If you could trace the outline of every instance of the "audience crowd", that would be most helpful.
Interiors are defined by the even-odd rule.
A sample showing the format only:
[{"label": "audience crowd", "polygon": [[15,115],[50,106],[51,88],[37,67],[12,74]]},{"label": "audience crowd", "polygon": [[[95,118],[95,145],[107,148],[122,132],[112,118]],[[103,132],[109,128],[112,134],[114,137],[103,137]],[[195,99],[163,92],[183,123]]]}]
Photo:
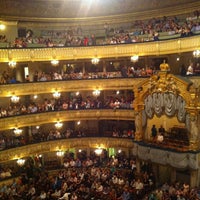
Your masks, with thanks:
[{"label": "audience crowd", "polygon": [[101,100],[101,98],[97,96],[88,96],[83,99],[82,95],[79,93],[68,98],[66,97],[62,97],[58,99],[54,99],[54,98],[49,99],[45,98],[43,102],[31,102],[26,105],[22,103],[13,103],[11,102],[6,108],[4,107],[0,107],[0,116],[1,118],[20,115],[38,113],[52,111],[78,110],[83,109],[132,109],[133,107],[133,103],[134,97],[132,95],[126,96],[128,97],[122,96],[119,97],[115,96],[107,96],[105,99]]},{"label": "audience crowd", "polygon": [[[107,72],[84,72],[84,73],[77,69],[69,71],[70,72],[65,72],[57,70],[49,71],[51,70],[45,71],[36,71],[32,74],[28,75],[23,79],[25,80],[17,80],[13,74],[12,70],[3,71],[0,78],[0,84],[12,84],[21,83],[38,82],[59,81],[80,80],[106,79],[121,78],[142,78],[149,77],[152,75],[157,73],[158,71],[157,67],[153,66],[153,65],[149,67],[148,66],[144,67],[137,64],[134,66],[130,64],[130,65],[121,65],[117,71]],[[188,67],[187,68],[184,64],[180,66],[180,75],[184,76],[199,75],[200,75],[200,64],[199,60],[195,60],[197,61],[190,62]]]},{"label": "audience crowd", "polygon": [[157,72],[152,68],[154,67],[149,67],[145,68],[140,66],[135,67],[131,66],[127,66],[123,66],[122,65],[118,71],[106,72],[86,72],[84,73],[77,69],[78,73],[74,70],[71,71],[66,73],[66,72],[53,71],[49,71],[49,69],[47,72],[43,71],[35,71],[34,74],[26,75],[25,80],[21,81],[17,80],[13,75],[11,71],[3,71],[0,78],[0,84],[13,84],[23,82],[42,82],[49,81],[70,80],[81,80],[102,79],[123,78],[129,78],[136,77],[134,78],[141,77],[148,77],[152,75],[152,74]]},{"label": "audience crowd", "polygon": [[27,160],[21,170],[21,174],[9,184],[2,184],[0,188],[0,198],[3,200],[39,200],[43,199],[48,200],[57,200],[61,199],[68,200],[144,200],[198,200],[200,192],[199,188],[191,188],[189,184],[185,182],[182,183],[177,181],[171,184],[165,183],[160,186],[157,182],[151,166],[150,164],[144,162],[140,168],[136,164],[135,158],[127,158],[123,153],[122,155],[118,154],[109,158],[105,152],[102,156],[99,156],[94,153],[89,156],[91,157],[79,156],[75,158],[72,156],[64,156],[61,170],[57,165],[57,171],[47,171],[44,164],[41,159],[33,160]]},{"label": "audience crowd", "polygon": [[105,152],[102,157],[93,154],[89,157],[80,157],[75,159],[74,157],[64,156],[63,161],[62,169],[56,171],[58,173],[53,173],[46,171],[45,166],[40,160],[34,161],[35,162],[28,160],[22,168],[22,174],[20,174],[19,178],[13,179],[12,183],[8,185],[4,184],[0,187],[0,198],[3,200],[13,199],[18,200],[41,200],[39,199],[54,200],[62,199],[69,200],[124,200],[133,200],[131,199],[141,200],[143,196],[151,191],[155,188],[155,178],[150,165],[145,163],[141,168],[139,173],[137,172],[136,163],[134,158],[129,159],[122,155],[113,156],[109,158]]},{"label": "audience crowd", "polygon": [[49,141],[61,139],[73,138],[92,137],[108,137],[127,138],[134,139],[134,130],[129,129],[117,130],[101,132],[101,134],[99,134],[89,129],[83,128],[81,128],[74,130],[70,128],[65,128],[61,130],[54,128],[53,128],[49,130],[37,129],[32,129],[31,133],[28,136],[28,133],[18,134],[20,135],[15,135],[14,133],[10,134],[6,134],[3,132],[0,133],[0,150],[4,150],[6,149],[13,148],[30,144]]},{"label": "audience crowd", "polygon": [[[178,16],[172,16],[168,17],[164,16],[161,18],[155,18],[147,20],[136,20],[135,22],[128,26],[124,24],[119,27],[115,27],[107,23],[103,27],[104,31],[103,35],[96,38],[95,33],[87,35],[92,31],[85,31],[79,26],[74,29],[69,28],[68,30],[58,31],[41,31],[41,36],[34,36],[34,32],[32,30],[28,29],[24,37],[17,37],[14,42],[10,44],[11,47],[20,48],[31,47],[31,44],[41,45],[44,47],[48,47],[79,46],[92,46],[97,45],[116,44],[133,43],[138,42],[153,41],[157,41],[163,38],[162,37],[161,34],[166,36],[185,37],[191,36],[200,32],[199,11],[197,10],[193,12],[193,16],[188,17]],[[2,36],[3,38],[0,42],[7,42],[6,36]]]}]

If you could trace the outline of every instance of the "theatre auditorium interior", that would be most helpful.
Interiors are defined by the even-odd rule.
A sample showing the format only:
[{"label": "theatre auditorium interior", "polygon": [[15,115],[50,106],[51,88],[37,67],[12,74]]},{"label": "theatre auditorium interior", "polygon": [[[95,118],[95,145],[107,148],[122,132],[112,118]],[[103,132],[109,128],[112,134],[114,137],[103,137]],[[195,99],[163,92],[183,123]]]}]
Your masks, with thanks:
[{"label": "theatre auditorium interior", "polygon": [[9,0],[0,0],[0,200],[54,200],[58,199],[73,200],[194,200],[200,199],[200,0],[151,0]]}]

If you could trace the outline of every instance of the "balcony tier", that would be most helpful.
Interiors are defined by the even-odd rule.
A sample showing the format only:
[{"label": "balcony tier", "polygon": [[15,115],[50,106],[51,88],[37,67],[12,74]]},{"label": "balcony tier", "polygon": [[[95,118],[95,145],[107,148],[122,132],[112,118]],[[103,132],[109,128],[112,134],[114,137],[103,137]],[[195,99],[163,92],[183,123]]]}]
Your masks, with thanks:
[{"label": "balcony tier", "polygon": [[35,126],[45,124],[58,122],[56,121],[69,121],[90,120],[134,120],[134,111],[132,110],[110,109],[101,109],[97,110],[95,109],[93,110],[76,110],[58,111],[39,113],[24,115],[10,117],[4,118],[0,118],[0,130],[4,130],[13,129],[17,127]]},{"label": "balcony tier", "polygon": [[1,85],[0,90],[0,97],[9,97],[13,95],[14,94],[19,96],[22,95],[28,95],[39,94],[52,93],[56,91],[61,92],[68,92],[87,91],[92,90],[90,91],[97,90],[133,90],[135,86],[142,83],[145,79],[146,78],[114,78],[112,79],[103,79],[75,80],[58,81],[46,82],[41,82],[27,83],[13,84]]},{"label": "balcony tier", "polygon": [[65,151],[70,149],[71,148],[98,148],[101,143],[101,148],[112,148],[116,147],[125,148],[133,148],[134,144],[133,145],[132,139],[122,138],[121,139],[117,138],[100,138],[96,137],[94,138],[83,138],[67,139],[57,140],[39,143],[26,146],[18,147],[18,148],[1,151],[0,158],[0,162],[5,162],[10,160],[14,160],[20,158],[30,157],[32,155],[37,155],[50,152],[55,152],[61,150]]},{"label": "balcony tier", "polygon": [[0,62],[9,62],[11,59],[17,62],[38,61],[49,61],[54,59],[61,60],[91,59],[95,57],[104,58],[132,56],[132,55],[137,54],[140,56],[160,55],[167,54],[180,53],[192,51],[196,49],[200,46],[200,36],[193,36],[193,37],[173,39],[174,40],[167,40],[155,42],[147,42],[130,44],[112,45],[99,46],[79,47],[70,47],[66,48],[62,47],[58,48],[41,48],[9,49],[0,49]]}]

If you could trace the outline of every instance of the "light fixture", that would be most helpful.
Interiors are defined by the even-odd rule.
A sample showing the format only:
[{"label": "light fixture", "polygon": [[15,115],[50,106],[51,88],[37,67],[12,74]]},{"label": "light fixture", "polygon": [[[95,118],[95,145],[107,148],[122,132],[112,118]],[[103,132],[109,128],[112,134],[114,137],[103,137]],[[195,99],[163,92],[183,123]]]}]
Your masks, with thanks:
[{"label": "light fixture", "polygon": [[39,129],[40,127],[41,126],[36,126],[36,129]]},{"label": "light fixture", "polygon": [[6,26],[4,24],[0,24],[0,30],[5,30]]},{"label": "light fixture", "polygon": [[122,151],[120,148],[118,151],[119,155]]},{"label": "light fixture", "polygon": [[197,50],[193,51],[193,56],[197,58],[200,57],[200,50]]},{"label": "light fixture", "polygon": [[97,65],[99,63],[100,59],[98,58],[94,58],[91,60],[92,64]]},{"label": "light fixture", "polygon": [[53,97],[56,99],[59,99],[61,95],[62,94],[57,91],[53,93]]},{"label": "light fixture", "polygon": [[11,98],[11,102],[14,103],[18,103],[20,98],[18,97],[20,96],[16,96],[14,94]]},{"label": "light fixture", "polygon": [[137,62],[139,58],[139,56],[137,55],[133,55],[131,58],[131,62]]},{"label": "light fixture", "polygon": [[18,159],[17,162],[17,163],[21,168],[25,163],[25,159]]},{"label": "light fixture", "polygon": [[76,96],[77,96],[81,93],[78,92],[76,92]]},{"label": "light fixture", "polygon": [[64,123],[58,122],[55,124],[56,129],[58,129],[62,128],[63,124]]},{"label": "light fixture", "polygon": [[22,131],[22,129],[16,128],[14,130],[14,134],[17,136],[21,135]]},{"label": "light fixture", "polygon": [[99,96],[100,94],[100,90],[94,90],[93,93],[94,96]]},{"label": "light fixture", "polygon": [[63,157],[64,155],[64,151],[57,151],[56,154],[58,157]]},{"label": "light fixture", "polygon": [[100,148],[99,148],[95,150],[95,152],[98,156],[101,155],[103,150]]},{"label": "light fixture", "polygon": [[79,121],[78,120],[77,125],[80,125],[82,123]]},{"label": "light fixture", "polygon": [[39,97],[36,95],[34,95],[33,98],[36,99]]},{"label": "light fixture", "polygon": [[15,61],[11,61],[9,62],[8,63],[9,67],[14,68],[16,67],[16,62]]},{"label": "light fixture", "polygon": [[54,66],[57,66],[59,63],[59,61],[57,60],[51,60],[51,64]]},{"label": "light fixture", "polygon": [[80,153],[83,151],[80,149],[77,151]]},{"label": "light fixture", "polygon": [[116,95],[119,95],[120,93],[119,89],[117,92],[116,90]]}]

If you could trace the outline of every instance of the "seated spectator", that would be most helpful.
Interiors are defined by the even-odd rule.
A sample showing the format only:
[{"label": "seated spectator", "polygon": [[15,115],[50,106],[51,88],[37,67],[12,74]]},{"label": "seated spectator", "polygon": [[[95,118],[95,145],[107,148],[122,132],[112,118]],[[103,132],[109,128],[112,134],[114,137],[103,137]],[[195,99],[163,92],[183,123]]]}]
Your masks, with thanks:
[{"label": "seated spectator", "polygon": [[[61,197],[61,190],[57,189],[56,189],[54,193],[51,194],[52,199],[55,199],[60,198],[60,197],[63,199],[65,199],[66,196],[62,195],[64,196]],[[67,200],[68,200],[68,199],[67,198]]]},{"label": "seated spectator", "polygon": [[30,82],[30,78],[29,75],[26,75],[25,82]]},{"label": "seated spectator", "polygon": [[17,83],[17,81],[15,77],[12,77],[9,82],[12,84],[13,84]]},{"label": "seated spectator", "polygon": [[159,33],[157,32],[156,31],[153,35],[153,40],[155,41],[159,41]]},{"label": "seated spectator", "polygon": [[194,69],[194,74],[199,75],[200,73],[200,63],[197,63]]},{"label": "seated spectator", "polygon": [[64,200],[69,200],[69,196],[70,194],[71,193],[67,192],[66,193],[65,192],[63,196],[58,199],[61,200],[63,199]]},{"label": "seated spectator", "polygon": [[149,67],[147,67],[146,72],[147,76],[151,76],[153,74],[153,70]]},{"label": "seated spectator", "polygon": [[193,75],[193,69],[194,71],[193,67],[193,63],[191,63],[187,69],[186,75]]},{"label": "seated spectator", "polygon": [[38,199],[39,200],[43,200],[47,198],[47,195],[45,191],[43,190],[42,190]]},{"label": "seated spectator", "polygon": [[185,76],[186,75],[186,71],[184,63],[182,66],[181,64],[181,67],[180,72],[181,76]]},{"label": "seated spectator", "polygon": [[164,137],[162,133],[159,133],[157,137],[157,141],[158,143],[162,143],[164,139]]}]

